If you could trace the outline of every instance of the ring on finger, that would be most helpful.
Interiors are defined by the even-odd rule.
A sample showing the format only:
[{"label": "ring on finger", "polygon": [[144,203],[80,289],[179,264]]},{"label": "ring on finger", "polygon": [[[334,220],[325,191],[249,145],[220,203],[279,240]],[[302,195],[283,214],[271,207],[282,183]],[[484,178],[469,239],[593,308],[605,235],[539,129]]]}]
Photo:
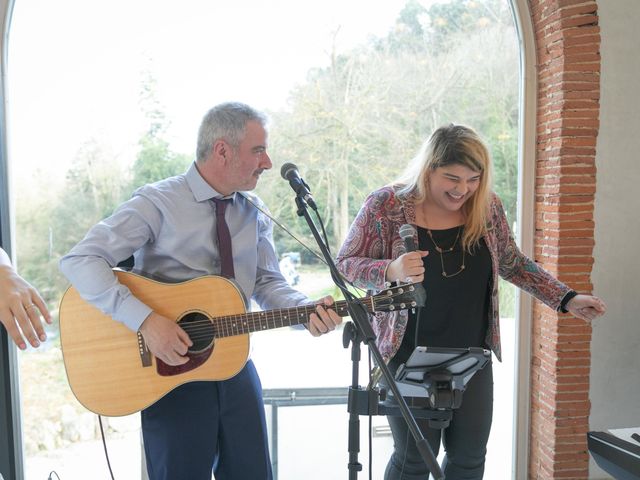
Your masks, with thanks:
[{"label": "ring on finger", "polygon": [[25,306],[25,310],[34,309],[32,308],[37,308],[37,306],[33,303],[28,304],[30,305]]}]

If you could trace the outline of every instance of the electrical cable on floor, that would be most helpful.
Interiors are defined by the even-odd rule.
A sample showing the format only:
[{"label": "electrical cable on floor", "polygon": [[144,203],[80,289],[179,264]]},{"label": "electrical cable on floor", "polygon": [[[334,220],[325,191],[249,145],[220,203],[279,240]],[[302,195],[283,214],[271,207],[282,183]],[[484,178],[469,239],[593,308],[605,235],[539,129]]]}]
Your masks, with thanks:
[{"label": "electrical cable on floor", "polygon": [[114,477],[110,462],[106,444],[105,436],[102,422],[102,418],[99,414],[98,416],[99,424],[100,428],[103,445],[105,456],[109,470],[110,474],[112,480],[114,480]]}]

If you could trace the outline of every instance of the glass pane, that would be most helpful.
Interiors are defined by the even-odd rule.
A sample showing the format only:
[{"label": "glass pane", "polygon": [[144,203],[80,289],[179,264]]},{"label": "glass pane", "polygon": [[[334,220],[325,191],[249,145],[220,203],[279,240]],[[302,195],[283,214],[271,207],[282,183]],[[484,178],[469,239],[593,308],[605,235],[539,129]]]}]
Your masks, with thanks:
[{"label": "glass pane", "polygon": [[[170,1],[19,0],[13,11],[9,67],[10,149],[17,236],[18,268],[42,292],[54,314],[68,282],[58,273],[57,262],[90,226],[106,216],[138,186],[183,171],[193,157],[197,127],[204,112],[218,102],[238,99],[270,112],[273,122],[269,142],[275,169],[262,177],[258,192],[276,217],[308,245],[315,245],[306,225],[297,215],[290,189],[277,173],[283,162],[296,162],[318,202],[334,254],[367,193],[392,180],[435,127],[451,121],[472,125],[487,139],[496,163],[495,186],[514,220],[517,191],[518,62],[516,37],[507,0],[397,0],[382,2],[328,0],[312,3],[292,0],[216,2],[198,0]],[[76,401],[67,383],[56,324],[48,330],[50,340],[43,348],[20,354],[26,479],[44,478],[54,469],[63,479],[84,478],[89,467],[93,478],[109,478],[96,417]],[[351,382],[350,350],[342,348],[341,332],[315,339],[303,331],[285,329],[254,335],[252,354],[266,389],[285,388],[347,387]],[[313,448],[290,454],[303,445],[334,448],[318,479],[346,474],[347,452],[346,406],[282,407],[279,426],[280,478],[297,478],[314,461]],[[495,414],[487,466],[488,478],[507,478],[510,463],[513,359],[513,320],[502,321],[505,362],[495,366]],[[138,414],[105,421],[108,446],[116,478],[139,478],[140,450]],[[289,252],[294,266],[286,265],[296,286],[315,298],[333,291],[327,270],[284,232],[274,231],[279,252]],[[392,445],[384,417],[374,419],[374,471],[381,476]],[[361,461],[366,466],[366,418],[362,418]],[[366,385],[367,365],[363,351],[361,382]],[[512,300],[502,302],[503,316],[511,317],[507,304]]]}]

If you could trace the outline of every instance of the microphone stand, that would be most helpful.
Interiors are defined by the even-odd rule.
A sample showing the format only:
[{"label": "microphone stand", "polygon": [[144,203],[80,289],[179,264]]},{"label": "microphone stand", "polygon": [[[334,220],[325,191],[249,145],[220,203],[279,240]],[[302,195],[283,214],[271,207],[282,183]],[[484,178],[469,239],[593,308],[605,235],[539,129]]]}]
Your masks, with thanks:
[{"label": "microphone stand", "polygon": [[[425,463],[435,480],[443,480],[444,476],[435,456],[427,441],[422,434],[381,354],[375,343],[376,336],[370,323],[366,309],[348,290],[334,263],[327,246],[320,235],[312,218],[310,217],[305,199],[296,194],[297,215],[304,217],[321,251],[329,268],[333,281],[343,294],[350,316],[353,321],[346,324],[343,339],[343,344],[346,349],[350,341],[352,345],[352,384],[349,390],[349,441],[348,445],[349,453],[349,480],[356,480],[358,472],[362,470],[362,466],[358,461],[358,454],[360,450],[360,442],[359,435],[360,425],[358,409],[358,393],[362,390],[359,385],[358,367],[360,359],[360,342],[364,342],[369,348],[389,387],[396,399],[402,416],[405,420],[414,439],[418,450]],[[372,396],[370,391],[366,401],[372,401]]]}]

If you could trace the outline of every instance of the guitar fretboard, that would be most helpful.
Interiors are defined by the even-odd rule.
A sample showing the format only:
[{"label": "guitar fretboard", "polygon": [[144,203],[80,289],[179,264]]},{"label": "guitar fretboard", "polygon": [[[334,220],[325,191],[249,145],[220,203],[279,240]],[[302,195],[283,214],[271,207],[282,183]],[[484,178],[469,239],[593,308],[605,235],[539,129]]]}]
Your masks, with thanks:
[{"label": "guitar fretboard", "polygon": [[[215,337],[226,337],[302,324],[307,322],[311,314],[316,312],[316,304],[310,304],[294,307],[264,311],[254,312],[214,318]],[[331,308],[342,317],[349,316],[346,301],[337,301]],[[375,307],[373,297],[369,297],[361,300],[363,304],[369,312],[373,312]]]}]

